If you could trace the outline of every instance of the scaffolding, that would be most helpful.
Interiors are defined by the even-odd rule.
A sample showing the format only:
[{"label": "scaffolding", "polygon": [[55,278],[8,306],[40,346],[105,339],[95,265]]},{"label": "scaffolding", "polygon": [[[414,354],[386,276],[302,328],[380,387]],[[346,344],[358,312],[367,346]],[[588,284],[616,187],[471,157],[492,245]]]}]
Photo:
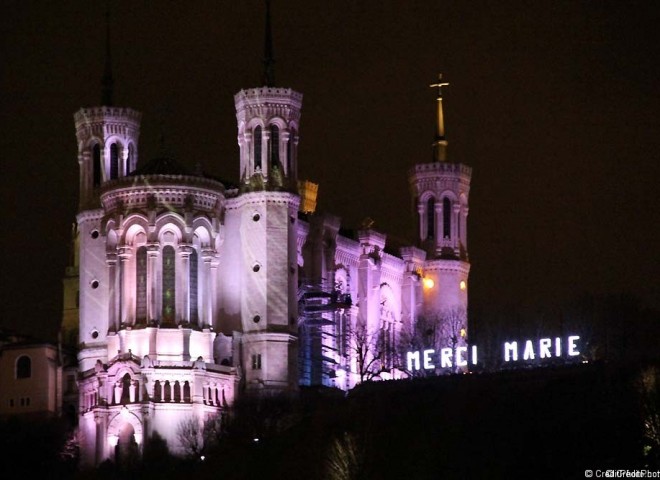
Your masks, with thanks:
[{"label": "scaffolding", "polygon": [[346,311],[353,305],[350,294],[341,292],[337,287],[328,282],[310,283],[302,281],[298,291],[299,315],[299,359],[300,385],[309,386],[322,386],[335,387],[338,369],[346,367],[348,349],[350,320]]}]

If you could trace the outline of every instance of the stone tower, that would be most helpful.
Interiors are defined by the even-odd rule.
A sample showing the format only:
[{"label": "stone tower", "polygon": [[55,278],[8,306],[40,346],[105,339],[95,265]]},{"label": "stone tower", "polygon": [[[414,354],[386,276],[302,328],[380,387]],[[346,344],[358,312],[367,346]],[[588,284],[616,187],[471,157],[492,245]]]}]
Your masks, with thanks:
[{"label": "stone tower", "polygon": [[449,161],[447,154],[448,143],[445,136],[442,88],[448,85],[439,76],[439,82],[430,86],[437,89],[436,131],[433,146],[433,157],[432,162],[417,164],[409,172],[409,182],[418,212],[418,238],[420,247],[427,253],[423,268],[424,282],[424,291],[423,295],[424,313],[427,317],[451,318],[456,324],[452,328],[465,336],[467,325],[468,277],[470,268],[467,246],[467,226],[468,202],[471,174],[471,167],[460,163]]},{"label": "stone tower", "polygon": [[138,144],[141,114],[133,109],[114,106],[113,97],[113,82],[110,64],[110,42],[108,21],[106,43],[106,64],[102,84],[101,106],[80,109],[74,114],[80,174],[79,209],[77,217],[80,255],[79,290],[79,306],[80,312],[79,339],[81,348],[79,354],[81,370],[92,368],[97,358],[106,359],[107,333],[110,327],[109,320],[115,306],[105,300],[113,296],[115,281],[111,276],[118,259],[106,253],[106,245],[101,225],[103,213],[100,201],[100,194],[105,184],[130,174],[136,167],[138,158]]},{"label": "stone tower", "polygon": [[297,363],[297,214],[300,202],[297,192],[297,145],[302,95],[293,89],[274,87],[273,54],[269,4],[267,1],[264,70],[264,87],[240,90],[235,96],[235,101],[240,151],[240,194],[234,199],[228,201],[225,220],[228,229],[236,228],[240,234],[226,240],[226,247],[242,253],[228,260],[242,276],[240,295],[242,342],[242,363],[245,369],[245,383],[248,389],[263,389],[281,391],[294,391],[298,386]]}]

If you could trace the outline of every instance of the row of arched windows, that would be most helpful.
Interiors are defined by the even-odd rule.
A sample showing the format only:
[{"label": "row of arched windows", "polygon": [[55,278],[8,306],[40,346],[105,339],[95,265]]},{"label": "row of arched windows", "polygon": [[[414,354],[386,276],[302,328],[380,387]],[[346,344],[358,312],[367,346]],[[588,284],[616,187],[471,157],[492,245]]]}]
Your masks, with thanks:
[{"label": "row of arched windows", "polygon": [[[162,284],[161,304],[162,308],[162,323],[174,323],[176,318],[176,253],[174,247],[167,244],[162,250],[161,260]],[[137,249],[136,256],[136,297],[135,314],[137,323],[145,323],[148,315],[147,302],[147,246],[142,246]],[[189,279],[190,323],[197,324],[198,320],[198,255],[197,250],[193,249],[189,258]]]},{"label": "row of arched windows", "polygon": [[[113,142],[110,146],[109,177],[108,180],[113,180],[119,178],[120,174],[120,160],[119,145]],[[96,187],[100,186],[102,179],[101,147],[98,143],[93,146],[92,153],[93,167],[93,186]],[[128,148],[128,154],[126,158],[125,166],[123,174],[128,175],[131,171],[131,166],[133,162],[134,150],[132,143]]]},{"label": "row of arched windows", "polygon": [[163,402],[168,403],[172,402],[177,403],[191,403],[191,389],[188,381],[184,381],[182,385],[178,380],[173,382],[166,380],[163,382],[156,380],[154,384],[153,402]]},{"label": "row of arched windows", "polygon": [[[273,124],[268,127],[270,135],[269,146],[270,147],[268,152],[269,156],[268,160],[271,167],[280,167],[280,152],[279,148],[280,144],[280,130],[278,126]],[[262,169],[262,126],[255,126],[253,133],[253,144],[254,142],[253,154],[254,166],[255,170]],[[290,173],[292,168],[292,142],[293,134],[287,143],[287,173]]]},{"label": "row of arched windows", "polygon": [[[442,238],[451,238],[451,201],[448,197],[444,197],[442,203]],[[435,238],[436,227],[435,216],[435,197],[430,197],[427,202],[426,210],[427,218],[427,233],[426,238],[431,239]]]}]

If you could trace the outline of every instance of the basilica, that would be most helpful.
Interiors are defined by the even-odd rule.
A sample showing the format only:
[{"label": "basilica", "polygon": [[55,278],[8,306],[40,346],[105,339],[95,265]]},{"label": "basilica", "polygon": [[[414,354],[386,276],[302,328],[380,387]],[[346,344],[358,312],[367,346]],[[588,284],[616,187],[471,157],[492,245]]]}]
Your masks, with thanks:
[{"label": "basilica", "polygon": [[241,395],[292,394],[304,387],[329,387],[347,391],[361,381],[406,378],[405,351],[430,342],[439,348],[466,345],[468,276],[467,221],[471,167],[448,159],[443,117],[442,80],[436,83],[437,118],[432,161],[413,166],[407,178],[417,210],[417,243],[393,249],[385,233],[373,230],[367,222],[355,231],[342,226],[340,216],[315,211],[316,185],[298,177],[300,128],[303,94],[275,84],[271,60],[270,21],[267,15],[265,73],[261,85],[239,91],[234,97],[239,154],[236,163],[237,183],[229,184],[163,155],[145,162],[139,148],[141,113],[113,103],[111,71],[106,66],[102,104],[80,109],[74,116],[80,178],[77,220],[74,230],[75,253],[65,276],[64,335],[74,335],[78,350],[79,436],[82,465],[95,465],[130,448],[139,450],[157,433],[174,453],[182,449],[177,429],[185,421],[203,422],[226,411]]}]

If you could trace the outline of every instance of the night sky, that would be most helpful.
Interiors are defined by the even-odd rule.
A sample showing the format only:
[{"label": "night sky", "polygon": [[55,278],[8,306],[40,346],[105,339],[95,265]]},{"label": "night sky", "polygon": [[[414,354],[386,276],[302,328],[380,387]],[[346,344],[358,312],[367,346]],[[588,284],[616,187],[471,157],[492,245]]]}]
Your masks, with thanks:
[{"label": "night sky", "polygon": [[[319,209],[340,216],[345,227],[356,228],[366,216],[375,220],[374,227],[401,242],[414,239],[415,216],[406,171],[416,163],[430,161],[434,127],[435,91],[429,88],[441,71],[450,85],[443,91],[449,159],[473,166],[468,235],[471,264],[470,307],[480,310],[560,305],[576,293],[633,293],[650,306],[660,308],[660,153],[660,3],[656,1],[474,1],[274,0],[272,5],[276,84],[304,93],[299,149],[299,177],[319,183]],[[77,210],[78,170],[73,113],[82,107],[99,105],[105,48],[104,1],[3,1],[1,26],[0,99],[2,178],[2,288],[0,324],[29,333],[53,335],[61,318],[61,279],[67,259],[69,231]],[[238,147],[233,96],[239,89],[262,86],[264,11],[263,1],[152,1],[111,1],[112,56],[116,105],[132,107],[144,113],[139,148],[141,164],[160,154],[159,139],[162,130],[167,152],[191,167],[199,162],[210,173],[236,182],[238,174]]]}]

